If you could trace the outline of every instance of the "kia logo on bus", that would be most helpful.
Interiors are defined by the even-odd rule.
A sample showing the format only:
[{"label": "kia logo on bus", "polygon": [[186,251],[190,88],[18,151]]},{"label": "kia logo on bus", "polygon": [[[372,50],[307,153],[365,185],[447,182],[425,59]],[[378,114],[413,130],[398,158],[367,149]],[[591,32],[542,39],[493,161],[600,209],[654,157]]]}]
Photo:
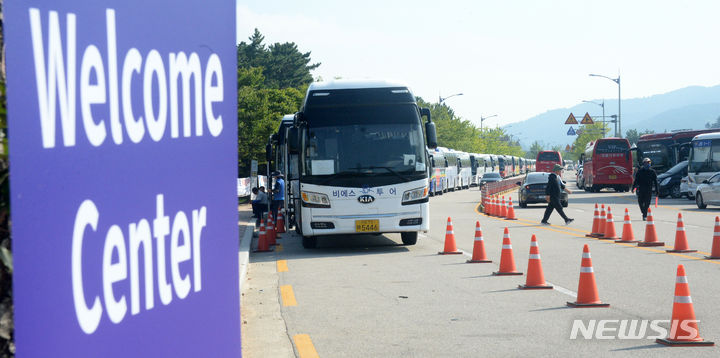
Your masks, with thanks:
[{"label": "kia logo on bus", "polygon": [[358,201],[361,203],[370,203],[374,202],[375,198],[373,196],[369,195],[362,195],[358,197]]}]

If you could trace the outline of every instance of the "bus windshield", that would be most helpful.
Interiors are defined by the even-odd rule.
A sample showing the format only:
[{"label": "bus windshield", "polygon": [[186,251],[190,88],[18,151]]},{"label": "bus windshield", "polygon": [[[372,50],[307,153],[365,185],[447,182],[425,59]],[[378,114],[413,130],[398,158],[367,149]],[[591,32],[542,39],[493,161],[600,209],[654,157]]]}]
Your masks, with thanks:
[{"label": "bus windshield", "polygon": [[623,153],[629,150],[628,142],[624,140],[603,140],[598,142],[595,148],[596,153],[604,154],[613,153]]},{"label": "bus windshield", "polygon": [[559,162],[560,160],[559,154],[555,152],[542,152],[538,154],[537,160],[540,161],[555,161]]},{"label": "bus windshield", "polygon": [[640,142],[637,144],[640,160],[647,158],[651,159],[653,167],[663,167],[671,165],[670,158],[672,153],[669,146],[672,142],[671,140],[661,140],[663,141]]},{"label": "bus windshield", "polygon": [[712,166],[710,162],[710,157],[712,140],[701,140],[693,141],[693,145],[691,159],[688,170],[692,172],[708,171],[712,171]]},{"label": "bus windshield", "polygon": [[418,115],[414,105],[387,105],[379,106],[335,107],[321,108],[306,112],[309,124],[307,131],[305,159],[305,175],[324,176],[339,174],[397,176],[404,174],[424,173],[426,169],[425,156],[425,145]]}]

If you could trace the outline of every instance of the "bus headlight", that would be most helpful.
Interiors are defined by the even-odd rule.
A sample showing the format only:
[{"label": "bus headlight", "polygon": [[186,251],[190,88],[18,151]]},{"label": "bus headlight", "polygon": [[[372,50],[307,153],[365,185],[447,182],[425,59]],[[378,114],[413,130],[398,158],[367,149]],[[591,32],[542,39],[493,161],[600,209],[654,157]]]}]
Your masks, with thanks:
[{"label": "bus headlight", "polygon": [[304,207],[319,208],[330,208],[329,197],[325,194],[310,192],[302,191],[301,194],[302,200],[302,204]]},{"label": "bus headlight", "polygon": [[406,205],[427,202],[428,200],[428,187],[426,186],[420,188],[412,189],[404,192],[402,198],[402,205]]},{"label": "bus headlight", "polygon": [[668,177],[664,179],[660,184],[663,186],[667,185],[670,181],[671,179],[672,178]]}]

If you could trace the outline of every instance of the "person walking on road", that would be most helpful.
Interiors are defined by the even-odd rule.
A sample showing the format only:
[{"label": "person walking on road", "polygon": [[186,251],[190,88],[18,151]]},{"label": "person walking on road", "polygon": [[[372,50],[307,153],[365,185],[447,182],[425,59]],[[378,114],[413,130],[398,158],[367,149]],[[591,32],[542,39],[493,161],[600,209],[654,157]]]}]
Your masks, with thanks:
[{"label": "person walking on road", "polygon": [[656,172],[651,167],[651,160],[648,158],[643,158],[642,167],[636,172],[633,187],[633,191],[637,190],[638,203],[642,214],[643,221],[646,221],[648,209],[650,205],[653,189],[653,185],[656,193],[659,193],[659,187]]},{"label": "person walking on road", "polygon": [[568,190],[561,179],[563,168],[561,165],[556,164],[553,168],[553,172],[549,175],[545,193],[548,204],[541,223],[545,225],[549,225],[548,220],[554,209],[556,210],[564,220],[566,225],[571,223],[574,219],[567,217],[563,210],[560,197],[563,190],[564,191],[571,195],[572,191]]}]

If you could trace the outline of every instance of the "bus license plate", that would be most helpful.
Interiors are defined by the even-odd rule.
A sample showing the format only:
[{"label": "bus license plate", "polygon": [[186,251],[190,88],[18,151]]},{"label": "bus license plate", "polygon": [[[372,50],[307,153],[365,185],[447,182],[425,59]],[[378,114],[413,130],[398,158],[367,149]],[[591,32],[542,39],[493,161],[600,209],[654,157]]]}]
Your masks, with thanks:
[{"label": "bus license plate", "polygon": [[356,232],[378,232],[379,230],[379,220],[356,220],[355,223],[356,228]]},{"label": "bus license plate", "polygon": [[617,176],[615,175],[609,175],[609,179],[614,180],[612,179],[617,179]]}]

